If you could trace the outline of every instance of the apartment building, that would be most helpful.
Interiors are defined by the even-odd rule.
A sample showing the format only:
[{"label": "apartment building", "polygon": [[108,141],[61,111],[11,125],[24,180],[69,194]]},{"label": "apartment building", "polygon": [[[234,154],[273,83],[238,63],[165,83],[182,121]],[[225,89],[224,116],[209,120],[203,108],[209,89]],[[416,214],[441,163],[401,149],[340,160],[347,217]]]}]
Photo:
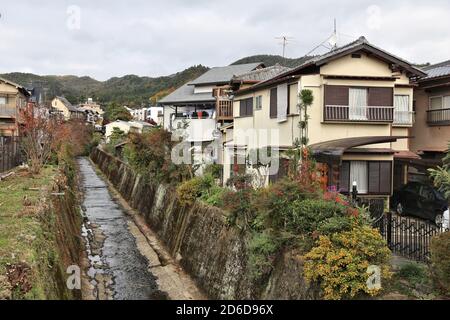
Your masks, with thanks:
[{"label": "apartment building", "polygon": [[[316,160],[324,164],[326,179],[329,187],[347,194],[355,182],[361,197],[377,197],[386,200],[392,193],[394,183],[405,183],[407,178],[407,166],[403,164],[396,165],[397,160],[417,157],[410,149],[409,129],[413,126],[413,89],[415,80],[427,75],[406,61],[387,52],[369,43],[366,38],[362,37],[352,43],[311,59],[291,70],[282,73],[270,79],[236,91],[234,95],[233,112],[234,121],[233,136],[226,144],[224,174],[225,181],[235,172],[241,161],[247,157],[250,150],[269,147],[279,152],[283,159],[283,153],[293,147],[294,143],[300,136],[299,122],[301,118],[298,108],[298,95],[304,88],[313,92],[314,101],[308,112],[309,118],[309,144]],[[266,183],[277,178],[281,175],[279,171],[275,174],[267,174]],[[244,165],[244,171],[251,171],[250,167]]]}]

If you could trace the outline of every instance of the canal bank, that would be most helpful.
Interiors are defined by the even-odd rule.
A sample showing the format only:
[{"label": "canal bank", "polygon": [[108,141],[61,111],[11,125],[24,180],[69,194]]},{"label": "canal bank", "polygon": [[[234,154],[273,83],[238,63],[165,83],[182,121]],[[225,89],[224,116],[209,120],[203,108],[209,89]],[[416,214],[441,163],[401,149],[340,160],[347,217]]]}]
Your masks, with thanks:
[{"label": "canal bank", "polygon": [[80,176],[80,185],[83,195],[82,207],[84,218],[82,235],[85,240],[86,252],[84,260],[83,299],[98,299],[102,300],[113,299],[202,299],[203,295],[199,292],[194,283],[183,271],[158,242],[157,239],[120,196],[96,171],[90,161],[84,157],[78,160]]}]

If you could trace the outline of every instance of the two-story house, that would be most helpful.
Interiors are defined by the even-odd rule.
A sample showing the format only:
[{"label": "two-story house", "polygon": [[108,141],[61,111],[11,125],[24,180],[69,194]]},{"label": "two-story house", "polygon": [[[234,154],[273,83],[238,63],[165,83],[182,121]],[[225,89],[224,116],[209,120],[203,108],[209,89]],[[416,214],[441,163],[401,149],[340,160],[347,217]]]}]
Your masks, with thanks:
[{"label": "two-story house", "polygon": [[84,111],[73,105],[64,97],[57,96],[52,100],[51,105],[52,109],[52,113],[55,114],[59,115],[63,120],[67,121],[73,119],[84,119],[85,115],[84,116]]},{"label": "two-story house", "polygon": [[[346,194],[355,182],[360,195],[378,197],[386,199],[391,195],[395,176],[402,182],[406,182],[406,166],[400,166],[395,174],[394,159],[416,157],[409,150],[409,129],[413,123],[413,83],[416,78],[425,76],[425,73],[404,60],[370,44],[363,36],[352,43],[306,61],[297,67],[267,80],[235,92],[233,108],[234,120],[233,139],[226,144],[227,149],[225,157],[229,164],[224,166],[224,181],[230,176],[243,159],[247,158],[249,150],[270,147],[281,154],[291,148],[300,135],[299,123],[302,118],[298,112],[299,94],[304,88],[313,92],[314,102],[308,111],[309,119],[309,144],[317,161],[325,165],[328,185]],[[267,181],[280,175],[273,172],[266,177]],[[250,171],[248,165],[245,170]]]},{"label": "two-story house", "polygon": [[0,78],[0,136],[19,136],[20,110],[26,107],[29,96],[30,98],[30,93],[25,88],[6,79]]},{"label": "two-story house", "polygon": [[212,68],[202,75],[191,82],[187,83],[160,100],[157,103],[163,107],[164,119],[164,127],[170,131],[174,132],[178,129],[184,129],[183,134],[186,141],[193,142],[204,142],[213,141],[215,137],[213,132],[217,129],[218,125],[228,122],[232,122],[233,118],[231,101],[228,96],[229,83],[234,76],[240,75],[264,67],[263,63],[252,63],[248,64],[232,65],[224,67],[218,67]]},{"label": "two-story house", "polygon": [[427,73],[426,77],[420,79],[419,84],[414,93],[416,120],[410,134],[415,137],[411,143],[411,150],[421,155],[424,167],[438,164],[447,150],[450,142],[450,61],[446,61],[422,69]]}]

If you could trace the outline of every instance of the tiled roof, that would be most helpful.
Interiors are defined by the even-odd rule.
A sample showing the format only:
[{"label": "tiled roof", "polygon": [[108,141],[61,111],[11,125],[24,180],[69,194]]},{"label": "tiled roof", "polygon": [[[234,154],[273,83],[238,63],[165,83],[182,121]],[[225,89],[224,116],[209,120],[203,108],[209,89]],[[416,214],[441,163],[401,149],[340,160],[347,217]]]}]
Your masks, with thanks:
[{"label": "tiled roof", "polygon": [[83,112],[75,106],[72,105],[65,97],[61,96],[57,96],[56,98],[60,100],[66,107],[69,111],[76,112]]},{"label": "tiled roof", "polygon": [[167,96],[158,101],[158,103],[163,104],[177,103],[188,102],[214,102],[215,98],[213,97],[211,92],[207,93],[200,93],[194,94],[194,86],[188,83],[184,85],[177,89]]},{"label": "tiled roof", "polygon": [[232,78],[234,76],[240,75],[251,71],[262,65],[262,63],[251,63],[247,64],[232,65],[223,67],[215,67],[211,69],[196,79],[189,83],[192,85],[213,84],[228,83]]},{"label": "tiled roof", "polygon": [[276,64],[270,67],[264,68],[263,68],[251,71],[241,75],[233,77],[233,80],[244,81],[257,81],[257,82],[261,81],[265,81],[274,77],[284,72],[291,70],[291,68],[285,67],[278,64]]},{"label": "tiled roof", "polygon": [[423,68],[423,71],[427,73],[427,77],[426,77],[421,80],[426,80],[439,77],[446,76],[450,76],[450,60]]},{"label": "tiled roof", "polygon": [[259,88],[272,83],[296,72],[299,72],[303,69],[310,66],[320,66],[337,57],[357,51],[361,49],[364,49],[377,54],[381,55],[387,59],[390,59],[401,65],[417,75],[424,76],[426,72],[412,66],[412,64],[403,59],[389,53],[369,43],[365,37],[361,37],[356,40],[348,44],[330,51],[322,55],[316,56],[307,60],[298,66],[288,71],[283,72],[270,79],[261,82],[249,88],[243,89],[242,93],[250,90]]}]

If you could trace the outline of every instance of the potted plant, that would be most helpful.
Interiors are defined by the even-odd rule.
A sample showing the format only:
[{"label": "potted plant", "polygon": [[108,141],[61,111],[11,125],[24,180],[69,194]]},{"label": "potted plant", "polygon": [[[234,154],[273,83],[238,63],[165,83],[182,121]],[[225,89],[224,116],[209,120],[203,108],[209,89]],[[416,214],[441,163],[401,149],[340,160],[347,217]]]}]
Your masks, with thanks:
[{"label": "potted plant", "polygon": [[202,119],[203,111],[197,111],[198,119]]}]

